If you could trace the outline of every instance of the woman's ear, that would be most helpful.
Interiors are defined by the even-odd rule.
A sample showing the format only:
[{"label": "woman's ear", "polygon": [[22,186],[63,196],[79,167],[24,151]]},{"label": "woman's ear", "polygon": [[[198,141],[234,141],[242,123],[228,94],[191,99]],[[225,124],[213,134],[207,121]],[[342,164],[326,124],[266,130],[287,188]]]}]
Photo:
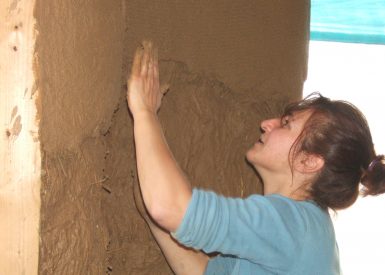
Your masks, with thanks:
[{"label": "woman's ear", "polygon": [[303,153],[299,153],[294,162],[294,168],[295,170],[304,174],[315,173],[320,172],[324,165],[324,160],[321,156],[314,154]]}]

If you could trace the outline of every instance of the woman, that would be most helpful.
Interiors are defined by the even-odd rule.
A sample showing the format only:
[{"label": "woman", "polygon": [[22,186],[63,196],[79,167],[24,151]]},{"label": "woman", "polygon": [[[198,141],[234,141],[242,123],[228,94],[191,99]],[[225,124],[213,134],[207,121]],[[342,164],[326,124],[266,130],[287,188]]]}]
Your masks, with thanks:
[{"label": "woman", "polygon": [[[357,199],[360,181],[365,187],[365,194],[376,195],[385,192],[385,172],[384,157],[375,154],[369,129],[363,116],[356,108],[346,102],[332,101],[317,94],[302,101],[289,105],[281,118],[266,120],[261,123],[261,136],[245,156],[262,178],[264,186],[264,195],[253,195],[245,199],[223,197],[212,192],[193,189],[174,159],[166,143],[157,116],[163,94],[159,87],[157,55],[150,42],[144,42],[143,49],[138,49],[135,55],[131,75],[128,81],[128,104],[134,120],[134,131],[140,187],[145,206],[151,218],[142,213],[173,271],[178,274],[339,274],[339,259],[333,226],[328,213],[329,208],[335,210],[348,207]],[[211,258],[204,253],[219,252],[217,256]]]}]

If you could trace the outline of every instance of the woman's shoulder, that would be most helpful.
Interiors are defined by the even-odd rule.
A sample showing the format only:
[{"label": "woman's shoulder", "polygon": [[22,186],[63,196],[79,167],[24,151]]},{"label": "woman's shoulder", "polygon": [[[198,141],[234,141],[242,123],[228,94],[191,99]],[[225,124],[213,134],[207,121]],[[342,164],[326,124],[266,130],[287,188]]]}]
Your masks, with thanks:
[{"label": "woman's shoulder", "polygon": [[327,210],[320,208],[315,202],[310,200],[306,200],[298,201],[279,194],[274,194],[264,195],[254,194],[244,199],[253,204],[264,205],[272,212],[286,220],[291,220],[293,221],[303,223],[306,229],[309,225],[316,224],[330,224],[331,222],[330,216]]},{"label": "woman's shoulder", "polygon": [[262,194],[254,194],[245,199],[247,199],[258,201],[265,201],[266,203],[270,203],[278,207],[281,207],[285,209],[289,208],[290,209],[295,209],[299,210],[304,209],[324,214],[328,212],[317,205],[314,201],[310,200],[295,200],[291,198],[278,194],[260,195]]}]

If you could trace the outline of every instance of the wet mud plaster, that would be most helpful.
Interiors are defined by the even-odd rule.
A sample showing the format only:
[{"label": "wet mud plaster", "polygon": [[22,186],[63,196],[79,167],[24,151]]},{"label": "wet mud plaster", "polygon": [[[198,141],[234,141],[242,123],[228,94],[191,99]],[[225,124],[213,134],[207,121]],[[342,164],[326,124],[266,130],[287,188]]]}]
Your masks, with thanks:
[{"label": "wet mud plaster", "polygon": [[95,1],[91,4],[87,1],[62,1],[58,4],[47,0],[38,0],[36,11],[39,34],[37,51],[39,86],[41,93],[41,118],[40,137],[42,145],[44,174],[42,187],[41,240],[39,271],[43,274],[172,274],[150,233],[136,210],[132,195],[132,186],[137,183],[132,127],[125,101],[123,85],[131,64],[133,52],[143,39],[151,39],[159,48],[161,82],[171,85],[159,114],[169,144],[176,158],[194,186],[209,188],[226,195],[245,197],[249,194],[262,191],[260,182],[244,159],[245,152],[258,138],[260,121],[267,117],[278,115],[288,101],[300,98],[306,73],[309,14],[309,1],[284,2],[280,1],[187,1],[164,3],[153,1]]},{"label": "wet mud plaster", "polygon": [[[126,22],[124,60],[130,61],[135,48],[145,38],[153,40],[159,48],[161,82],[170,84],[170,89],[165,98],[159,114],[169,144],[179,164],[186,173],[194,186],[209,188],[226,195],[245,197],[249,194],[262,191],[260,183],[254,172],[246,163],[244,157],[245,152],[255,141],[259,134],[259,124],[262,119],[279,115],[287,102],[301,97],[302,86],[306,77],[309,17],[309,1],[299,1],[287,3],[274,1],[186,1],[167,4],[150,1],[125,1],[125,16]],[[141,249],[145,260],[141,260],[142,269],[133,269],[127,261],[123,262],[125,255],[116,253],[112,255],[111,261],[118,274],[172,274],[164,261],[159,265],[159,258],[154,257],[150,239],[149,247],[143,241],[143,224],[138,224],[138,231],[131,231],[132,239],[131,244]],[[128,70],[130,63],[125,61],[123,69]],[[111,232],[118,234],[118,229],[114,228]]]},{"label": "wet mud plaster", "polygon": [[106,137],[114,112],[119,106],[122,88],[122,38],[124,26],[121,1],[85,1],[53,1],[37,0],[35,9],[36,27],[38,34],[36,46],[36,71],[41,104],[39,134],[41,142],[43,173],[41,193],[41,208],[39,274],[104,274],[108,265],[108,258],[106,252],[109,241],[108,229],[105,224],[102,207],[103,184],[107,183],[108,177],[104,170],[106,163],[105,157],[108,151]]}]

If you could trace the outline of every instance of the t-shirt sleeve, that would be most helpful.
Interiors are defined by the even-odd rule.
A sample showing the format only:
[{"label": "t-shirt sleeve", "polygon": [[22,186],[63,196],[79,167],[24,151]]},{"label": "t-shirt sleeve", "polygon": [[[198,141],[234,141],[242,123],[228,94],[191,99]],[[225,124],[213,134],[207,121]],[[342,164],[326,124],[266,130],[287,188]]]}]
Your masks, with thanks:
[{"label": "t-shirt sleeve", "polygon": [[233,257],[228,257],[216,256],[209,261],[204,274],[207,275],[229,275],[234,274],[233,272],[236,267],[236,259]]},{"label": "t-shirt sleeve", "polygon": [[295,202],[281,196],[271,196],[253,195],[245,199],[237,198],[227,198],[212,192],[194,188],[192,197],[182,222],[176,231],[172,233],[173,237],[185,246],[201,249],[207,253],[218,252],[228,255],[233,255],[260,264],[284,270],[289,267],[292,260],[302,247],[301,240],[306,231],[306,222],[300,210]]}]

